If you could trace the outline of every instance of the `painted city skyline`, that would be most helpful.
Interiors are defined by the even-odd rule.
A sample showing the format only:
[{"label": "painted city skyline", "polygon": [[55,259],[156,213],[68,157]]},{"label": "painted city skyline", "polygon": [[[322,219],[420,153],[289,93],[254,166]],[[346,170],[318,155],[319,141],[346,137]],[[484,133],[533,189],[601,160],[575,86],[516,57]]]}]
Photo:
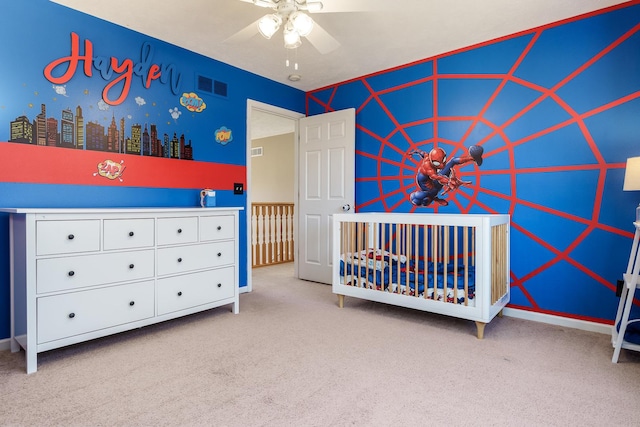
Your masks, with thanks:
[{"label": "painted city skyline", "polygon": [[175,131],[172,136],[168,133],[162,133],[161,139],[157,124],[153,123],[134,123],[130,125],[128,137],[126,131],[126,122],[124,116],[117,121],[113,113],[111,123],[106,127],[96,121],[85,122],[82,107],[78,105],[75,109],[75,114],[70,108],[62,109],[59,120],[53,116],[47,117],[47,105],[43,103],[39,112],[34,119],[23,115],[19,116],[10,122],[10,130],[8,142],[73,149],[98,151],[186,160],[193,160],[193,149],[190,139],[186,144],[183,132],[179,137]]}]

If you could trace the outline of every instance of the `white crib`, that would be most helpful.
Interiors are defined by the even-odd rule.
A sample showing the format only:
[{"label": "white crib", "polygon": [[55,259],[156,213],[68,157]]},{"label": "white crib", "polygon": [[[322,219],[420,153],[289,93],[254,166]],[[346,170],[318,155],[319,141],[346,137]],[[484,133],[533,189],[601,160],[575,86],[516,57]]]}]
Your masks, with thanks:
[{"label": "white crib", "polygon": [[508,215],[360,213],[356,214],[337,214],[333,216],[333,267],[332,290],[339,298],[339,307],[344,307],[344,295],[467,319],[476,322],[478,339],[483,339],[485,325],[502,312],[510,297],[510,223]]}]

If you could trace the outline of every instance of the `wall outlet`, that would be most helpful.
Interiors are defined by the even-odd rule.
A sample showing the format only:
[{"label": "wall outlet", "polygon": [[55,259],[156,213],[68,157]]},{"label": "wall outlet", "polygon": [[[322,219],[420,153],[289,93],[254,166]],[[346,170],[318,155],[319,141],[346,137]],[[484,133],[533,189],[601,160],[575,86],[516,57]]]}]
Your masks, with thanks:
[{"label": "wall outlet", "polygon": [[242,195],[243,193],[243,183],[234,183],[234,194],[237,194]]}]

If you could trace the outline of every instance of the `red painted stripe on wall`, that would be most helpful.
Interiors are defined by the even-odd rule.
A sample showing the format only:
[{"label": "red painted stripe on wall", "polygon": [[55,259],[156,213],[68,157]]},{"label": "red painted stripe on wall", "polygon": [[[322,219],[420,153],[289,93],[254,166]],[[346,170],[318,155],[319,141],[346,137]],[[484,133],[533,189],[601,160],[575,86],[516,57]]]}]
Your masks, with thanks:
[{"label": "red painted stripe on wall", "polygon": [[87,150],[78,150],[13,143],[0,142],[0,182],[87,185],[132,187],[177,188],[210,188],[222,190],[233,190],[233,183],[244,183],[246,174],[245,166],[122,154]]}]

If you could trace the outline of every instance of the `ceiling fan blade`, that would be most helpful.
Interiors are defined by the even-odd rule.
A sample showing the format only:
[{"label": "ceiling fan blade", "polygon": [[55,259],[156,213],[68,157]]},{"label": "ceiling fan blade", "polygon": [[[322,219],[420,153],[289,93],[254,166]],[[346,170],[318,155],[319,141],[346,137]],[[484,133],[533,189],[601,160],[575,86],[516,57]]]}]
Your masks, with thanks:
[{"label": "ceiling fan blade", "polygon": [[340,47],[340,43],[323,28],[316,22],[314,22],[314,26],[310,34],[305,37],[321,54],[326,54],[332,52]]},{"label": "ceiling fan blade", "polygon": [[223,41],[223,43],[227,43],[234,44],[243,42],[251,38],[257,34],[259,34],[258,26],[258,22],[261,18],[250,24],[234,34]]},{"label": "ceiling fan blade", "polygon": [[273,0],[241,0],[239,1],[255,4],[256,6],[268,8],[273,8],[273,9],[277,8],[277,1]]},{"label": "ceiling fan blade", "polygon": [[389,6],[388,1],[376,0],[320,0],[323,5],[322,9],[318,11],[314,11],[311,13],[330,13],[353,12],[357,12],[380,11],[389,10]]}]

